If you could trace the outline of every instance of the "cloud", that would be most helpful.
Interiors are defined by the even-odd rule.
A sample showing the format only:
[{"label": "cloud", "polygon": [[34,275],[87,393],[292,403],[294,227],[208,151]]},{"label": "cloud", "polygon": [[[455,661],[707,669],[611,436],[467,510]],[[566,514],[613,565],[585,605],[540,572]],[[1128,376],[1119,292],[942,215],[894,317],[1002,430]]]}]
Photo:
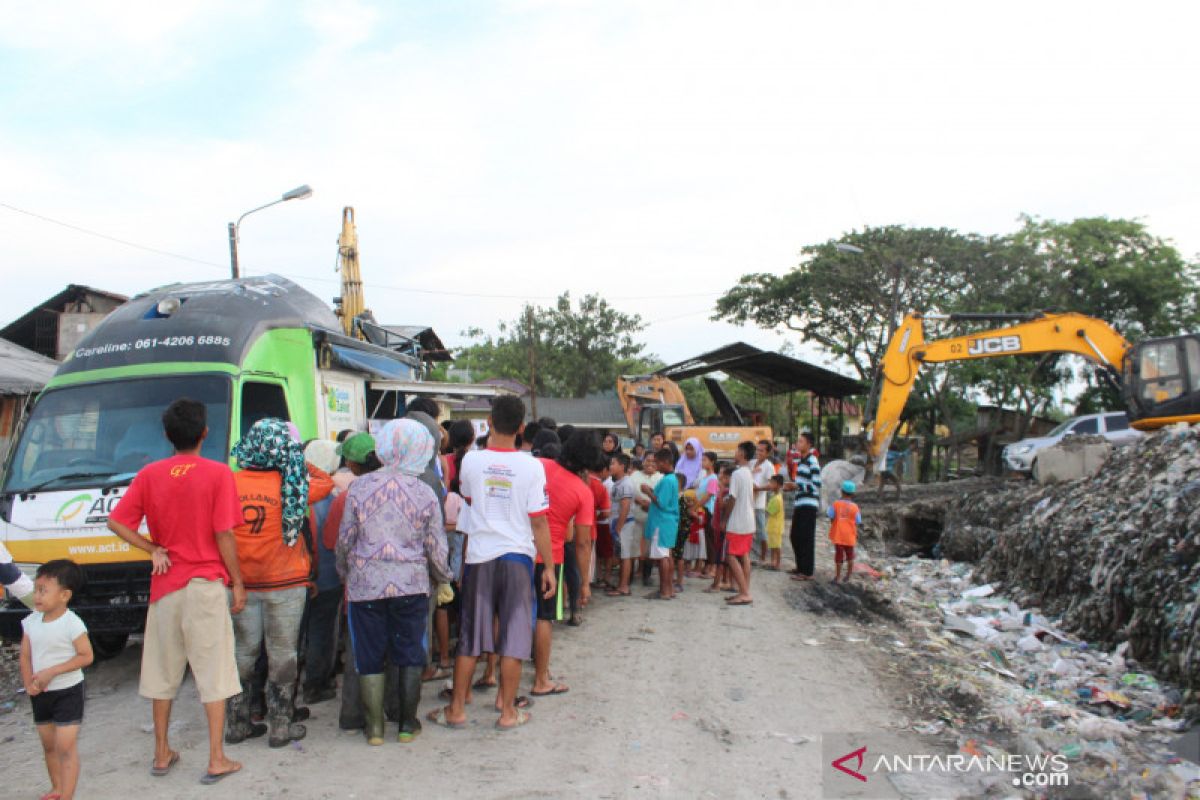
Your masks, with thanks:
[{"label": "cloud", "polygon": [[708,322],[700,292],[720,293],[746,272],[789,270],[803,246],[869,224],[935,225],[989,233],[1012,229],[1021,211],[1064,219],[1086,215],[1139,216],[1190,254],[1200,248],[1193,224],[1200,159],[1190,139],[1199,114],[1186,102],[1200,60],[1187,38],[1197,15],[1188,7],[1016,3],[1003,11],[957,3],[605,3],[524,0],[499,4],[309,4],[68,6],[66,11],[22,10],[22,25],[0,28],[9,63],[26,72],[48,71],[12,98],[16,110],[35,105],[34,93],[72,100],[86,92],[86,113],[34,117],[30,128],[18,112],[0,121],[0,200],[129,239],[212,262],[212,267],[173,261],[53,229],[0,211],[6,266],[38,275],[5,297],[0,316],[10,318],[72,280],[130,292],[170,279],[214,277],[228,260],[224,223],[304,181],[315,187],[314,198],[269,209],[246,219],[240,252],[246,269],[298,275],[323,298],[336,293],[332,270],[342,205],[356,207],[368,303],[387,322],[430,322],[452,342],[460,329],[516,316],[522,301],[405,293],[385,286],[537,297],[592,291],[629,299],[622,306],[656,322],[644,335],[651,350],[673,361],[739,338],[769,348],[785,340],[769,332]]}]

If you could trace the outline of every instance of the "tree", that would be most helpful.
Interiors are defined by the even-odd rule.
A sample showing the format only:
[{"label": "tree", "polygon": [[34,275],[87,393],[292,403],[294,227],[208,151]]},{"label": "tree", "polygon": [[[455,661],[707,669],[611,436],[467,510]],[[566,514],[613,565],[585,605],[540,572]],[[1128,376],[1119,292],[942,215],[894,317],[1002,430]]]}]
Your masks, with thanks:
[{"label": "tree", "polygon": [[500,323],[498,335],[492,337],[477,327],[464,332],[474,343],[460,350],[456,357],[461,362],[467,362],[476,379],[503,377],[531,383],[531,373],[536,373],[535,390],[540,395],[582,397],[593,391],[614,389],[618,374],[645,370],[653,359],[633,337],[645,327],[639,315],[619,312],[598,295],[588,294],[574,304],[566,291],[549,307],[526,305],[519,319]]},{"label": "tree", "polygon": [[[1005,251],[987,237],[960,234],[952,230],[887,226],[854,231],[840,239],[803,247],[801,264],[783,276],[767,273],[747,274],[718,301],[713,318],[739,323],[752,322],[769,329],[783,328],[799,333],[804,340],[817,342],[834,355],[846,360],[864,382],[873,380],[889,338],[901,315],[910,309],[931,312],[956,310],[964,293],[980,291],[974,286],[1006,266],[992,263]],[[847,252],[847,245],[862,252]]]}]

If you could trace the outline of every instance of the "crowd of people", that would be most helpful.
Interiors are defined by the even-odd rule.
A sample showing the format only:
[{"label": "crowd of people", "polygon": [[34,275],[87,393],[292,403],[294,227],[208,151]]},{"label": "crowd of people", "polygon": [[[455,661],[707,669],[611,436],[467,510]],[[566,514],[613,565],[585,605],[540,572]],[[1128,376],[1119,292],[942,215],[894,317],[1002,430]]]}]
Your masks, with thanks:
[{"label": "crowd of people", "polygon": [[[163,413],[163,428],[176,454],[141,469],[109,517],[110,530],[151,557],[151,586],[138,692],[152,701],[155,745],[150,774],[165,777],[181,759],[169,742],[171,706],[189,666],[207,718],[209,754],[201,782],[213,784],[242,769],[224,748],[264,736],[272,748],[304,738],[308,705],[336,699],[340,671],[340,727],[362,730],[369,745],[383,745],[387,720],[395,722],[398,742],[411,743],[423,730],[417,711],[424,683],[439,682],[443,704],[424,719],[453,730],[466,726],[472,695],[495,691],[496,729],[508,732],[530,722],[534,698],[567,694],[571,688],[551,676],[554,625],[580,626],[594,590],[617,600],[630,598],[639,575],[648,599],[671,601],[694,580],[733,608],[753,605],[752,570],[781,570],[785,491],[792,496],[790,541],[795,559],[794,581],[812,580],[821,482],[819,460],[807,433],[780,459],[771,441],[741,442],[728,464],[690,438],[680,448],[659,433],[625,453],[616,433],[602,437],[545,419],[527,423],[524,402],[508,395],[493,401],[486,436],[477,440],[471,421],[437,422],[441,409],[426,397],[410,400],[404,418],[387,421],[375,434],[350,431],[304,444],[291,422],[259,419],[231,449],[238,470],[199,455],[208,431],[204,404],[181,398]],[[93,659],[83,623],[66,607],[81,578],[77,565],[64,561],[44,564],[35,582],[34,613],[27,619],[21,666],[44,747],[52,787],[42,800],[72,797],[80,771],[75,739],[83,716],[82,668]],[[858,514],[849,481],[828,511],[836,554],[835,580],[851,579]],[[535,665],[529,690],[520,692],[523,663]]]}]

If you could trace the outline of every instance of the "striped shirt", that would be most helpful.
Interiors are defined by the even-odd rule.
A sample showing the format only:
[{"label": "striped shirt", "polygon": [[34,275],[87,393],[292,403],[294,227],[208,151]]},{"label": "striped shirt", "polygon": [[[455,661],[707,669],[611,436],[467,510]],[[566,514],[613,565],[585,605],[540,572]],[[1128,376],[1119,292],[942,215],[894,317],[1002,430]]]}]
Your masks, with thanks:
[{"label": "striped shirt", "polygon": [[807,507],[818,508],[821,486],[821,475],[819,462],[815,454],[810,452],[808,456],[800,458],[797,462],[795,482],[797,486],[794,501],[794,508]]}]

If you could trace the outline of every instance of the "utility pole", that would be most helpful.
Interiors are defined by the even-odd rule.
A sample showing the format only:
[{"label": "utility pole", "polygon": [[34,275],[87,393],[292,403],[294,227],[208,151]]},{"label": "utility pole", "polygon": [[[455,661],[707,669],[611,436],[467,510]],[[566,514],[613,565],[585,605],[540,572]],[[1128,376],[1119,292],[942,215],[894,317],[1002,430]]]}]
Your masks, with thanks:
[{"label": "utility pole", "polygon": [[528,346],[530,390],[530,400],[531,416],[534,421],[538,420],[537,403],[536,344],[533,307],[527,305],[525,311],[525,317]]}]

